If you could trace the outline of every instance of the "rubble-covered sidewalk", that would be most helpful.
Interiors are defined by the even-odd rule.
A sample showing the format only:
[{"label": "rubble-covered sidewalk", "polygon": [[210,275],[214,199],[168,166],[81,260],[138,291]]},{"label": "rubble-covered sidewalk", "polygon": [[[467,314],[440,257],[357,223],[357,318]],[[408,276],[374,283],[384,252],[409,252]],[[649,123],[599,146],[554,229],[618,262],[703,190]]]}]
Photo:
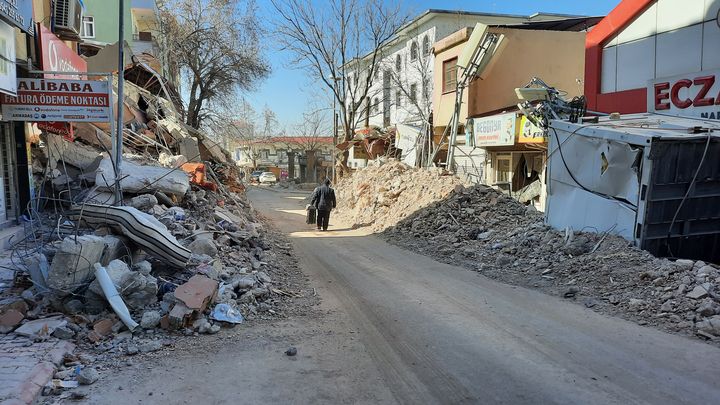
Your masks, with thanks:
[{"label": "rubble-covered sidewalk", "polygon": [[[661,259],[634,247],[624,239],[605,232],[591,233],[554,230],[544,224],[542,214],[487,186],[462,187],[458,179],[407,167],[391,160],[387,163],[376,162],[373,167],[356,172],[351,180],[338,185],[342,215],[356,226],[371,224],[374,230],[384,230],[381,235],[390,242],[444,262],[462,266],[506,283],[540,289],[550,294],[573,300],[597,311],[619,316],[646,325],[715,342],[720,342],[720,273],[715,265],[698,261]],[[361,200],[368,184],[381,192]],[[423,197],[405,190],[412,190],[420,183],[424,189]],[[349,199],[349,195],[362,196],[354,200]]]}]

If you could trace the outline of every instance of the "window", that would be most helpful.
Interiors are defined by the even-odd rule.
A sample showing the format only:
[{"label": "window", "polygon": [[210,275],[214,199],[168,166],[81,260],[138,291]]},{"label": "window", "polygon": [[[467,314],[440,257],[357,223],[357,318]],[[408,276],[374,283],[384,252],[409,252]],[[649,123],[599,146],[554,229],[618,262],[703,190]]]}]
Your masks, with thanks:
[{"label": "window", "polygon": [[396,90],[395,95],[395,101],[396,107],[401,107],[402,105],[402,94],[400,90]]},{"label": "window", "polygon": [[428,56],[430,53],[430,43],[429,39],[427,35],[425,35],[423,39],[423,45],[422,49],[423,53],[424,56]]},{"label": "window", "polygon": [[410,52],[410,57],[412,61],[413,61],[417,60],[418,56],[418,46],[417,42],[413,41],[411,45]]},{"label": "window", "polygon": [[402,67],[402,62],[401,55],[398,54],[396,57],[395,65],[396,71],[400,72],[400,71]]},{"label": "window", "polygon": [[409,98],[412,103],[415,103],[417,100],[417,85],[418,84],[414,83],[410,85]]},{"label": "window", "polygon": [[443,62],[443,93],[455,91],[457,87],[457,58],[454,58]]},{"label": "window", "polygon": [[376,96],[373,100],[372,110],[376,113],[379,112],[379,100]]},{"label": "window", "polygon": [[94,16],[83,16],[82,18],[81,37],[86,38],[95,38],[94,21]]},{"label": "window", "polygon": [[509,153],[498,153],[496,156],[496,162],[495,179],[496,183],[509,183],[512,177],[511,165],[512,155]]},{"label": "window", "polygon": [[139,32],[138,37],[139,41],[150,42],[152,41],[152,33],[150,32]]},{"label": "window", "polygon": [[352,77],[348,77],[347,82],[349,91],[351,88],[352,90]]}]

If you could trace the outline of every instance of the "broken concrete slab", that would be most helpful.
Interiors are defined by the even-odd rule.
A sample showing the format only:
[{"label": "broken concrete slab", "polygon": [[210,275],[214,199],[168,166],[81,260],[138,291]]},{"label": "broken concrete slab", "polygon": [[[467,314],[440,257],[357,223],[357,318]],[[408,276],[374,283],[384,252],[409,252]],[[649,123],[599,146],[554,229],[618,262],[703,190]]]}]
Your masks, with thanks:
[{"label": "broken concrete slab", "polygon": [[54,257],[49,271],[47,283],[50,288],[69,293],[92,279],[93,275],[92,265],[100,261],[105,248],[105,243],[103,238],[93,235],[84,235],[76,237],[67,237],[61,242],[57,252]]},{"label": "broken concrete slab", "polygon": [[185,156],[186,160],[190,162],[198,162],[202,161],[200,154],[200,150],[198,145],[198,141],[194,138],[189,136],[182,136],[178,141],[177,145],[179,149],[181,155]]},{"label": "broken concrete slab", "polygon": [[185,304],[188,308],[193,310],[204,311],[207,306],[214,298],[216,294],[218,286],[218,282],[202,275],[196,275],[192,277],[185,283],[177,287],[174,293],[175,298]]},{"label": "broken concrete slab", "polygon": [[707,296],[708,294],[707,290],[702,286],[696,286],[693,290],[686,294],[686,297],[693,299],[701,299]]},{"label": "broken concrete slab", "polygon": [[152,216],[131,207],[115,207],[91,204],[86,204],[73,210],[71,217],[75,219],[80,219],[89,225],[96,226],[106,225],[116,229],[142,248],[147,252],[173,266],[180,268],[184,267],[190,258],[191,252],[180,244],[170,233],[164,225]]},{"label": "broken concrete slab", "polygon": [[92,167],[96,166],[98,161],[102,158],[102,154],[95,148],[76,142],[70,142],[66,140],[60,135],[52,134],[47,134],[47,145],[49,157],[49,166],[51,170],[62,168],[63,163],[73,166],[84,171]]},{"label": "broken concrete slab", "polygon": [[[157,166],[140,165],[129,161],[124,161],[122,168],[122,176],[121,185],[124,191],[135,193],[149,192],[155,190],[181,197],[186,193],[189,188],[189,180],[187,174],[181,170],[175,170]],[[115,181],[115,175],[112,162],[109,158],[104,158],[100,163],[96,177],[96,185],[102,188],[109,189],[113,188]]]},{"label": "broken concrete slab", "polygon": [[15,333],[24,336],[32,338],[49,336],[58,328],[67,325],[67,321],[58,316],[59,317],[52,317],[35,320],[27,322],[15,330]]},{"label": "broken concrete slab", "polygon": [[207,255],[211,257],[216,257],[218,254],[218,250],[211,236],[210,238],[199,238],[192,242],[188,247],[191,251],[193,253],[198,255],[203,254]]},{"label": "broken concrete slab", "polygon": [[178,155],[174,156],[161,152],[159,156],[159,162],[162,166],[170,168],[177,168],[188,162],[187,156],[182,155]]},{"label": "broken concrete slab", "polygon": [[[194,311],[186,306],[183,302],[177,302],[170,311],[167,317],[168,323],[168,327],[172,327],[177,329],[181,328],[186,327],[191,323]],[[162,325],[162,319],[161,321],[161,327]]]}]

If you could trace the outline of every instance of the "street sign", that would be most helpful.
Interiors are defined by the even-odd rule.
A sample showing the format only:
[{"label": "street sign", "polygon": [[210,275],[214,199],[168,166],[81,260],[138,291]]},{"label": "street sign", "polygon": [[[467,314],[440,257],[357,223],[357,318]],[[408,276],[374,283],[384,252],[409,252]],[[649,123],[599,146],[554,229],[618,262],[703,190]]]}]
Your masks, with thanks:
[{"label": "street sign", "polygon": [[2,109],[3,118],[12,121],[47,121],[70,122],[107,122],[111,121],[109,87],[107,81],[95,81],[19,78],[17,82],[17,96],[1,95]]}]

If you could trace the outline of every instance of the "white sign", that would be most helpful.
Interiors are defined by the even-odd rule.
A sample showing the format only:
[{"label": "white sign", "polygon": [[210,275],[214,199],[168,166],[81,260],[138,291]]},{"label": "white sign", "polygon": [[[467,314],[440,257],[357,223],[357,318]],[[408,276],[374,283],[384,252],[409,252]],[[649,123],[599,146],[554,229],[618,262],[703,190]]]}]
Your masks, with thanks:
[{"label": "white sign", "polygon": [[701,118],[715,120],[720,120],[720,70],[712,70],[648,81],[648,98],[647,102],[648,112]]},{"label": "white sign", "polygon": [[92,81],[49,79],[34,79],[22,78],[17,80],[17,96],[2,95],[1,98],[3,118],[7,120],[24,121],[92,122],[111,122],[108,81]]},{"label": "white sign", "polygon": [[472,125],[472,132],[475,138],[475,146],[495,146],[514,145],[517,128],[517,122],[518,118],[516,113],[508,113],[487,117],[471,119]]},{"label": "white sign", "polygon": [[15,32],[13,27],[1,21],[0,22],[0,92],[6,93],[12,95],[16,95],[17,88],[16,77],[16,67],[15,63],[16,58],[15,47]]}]

